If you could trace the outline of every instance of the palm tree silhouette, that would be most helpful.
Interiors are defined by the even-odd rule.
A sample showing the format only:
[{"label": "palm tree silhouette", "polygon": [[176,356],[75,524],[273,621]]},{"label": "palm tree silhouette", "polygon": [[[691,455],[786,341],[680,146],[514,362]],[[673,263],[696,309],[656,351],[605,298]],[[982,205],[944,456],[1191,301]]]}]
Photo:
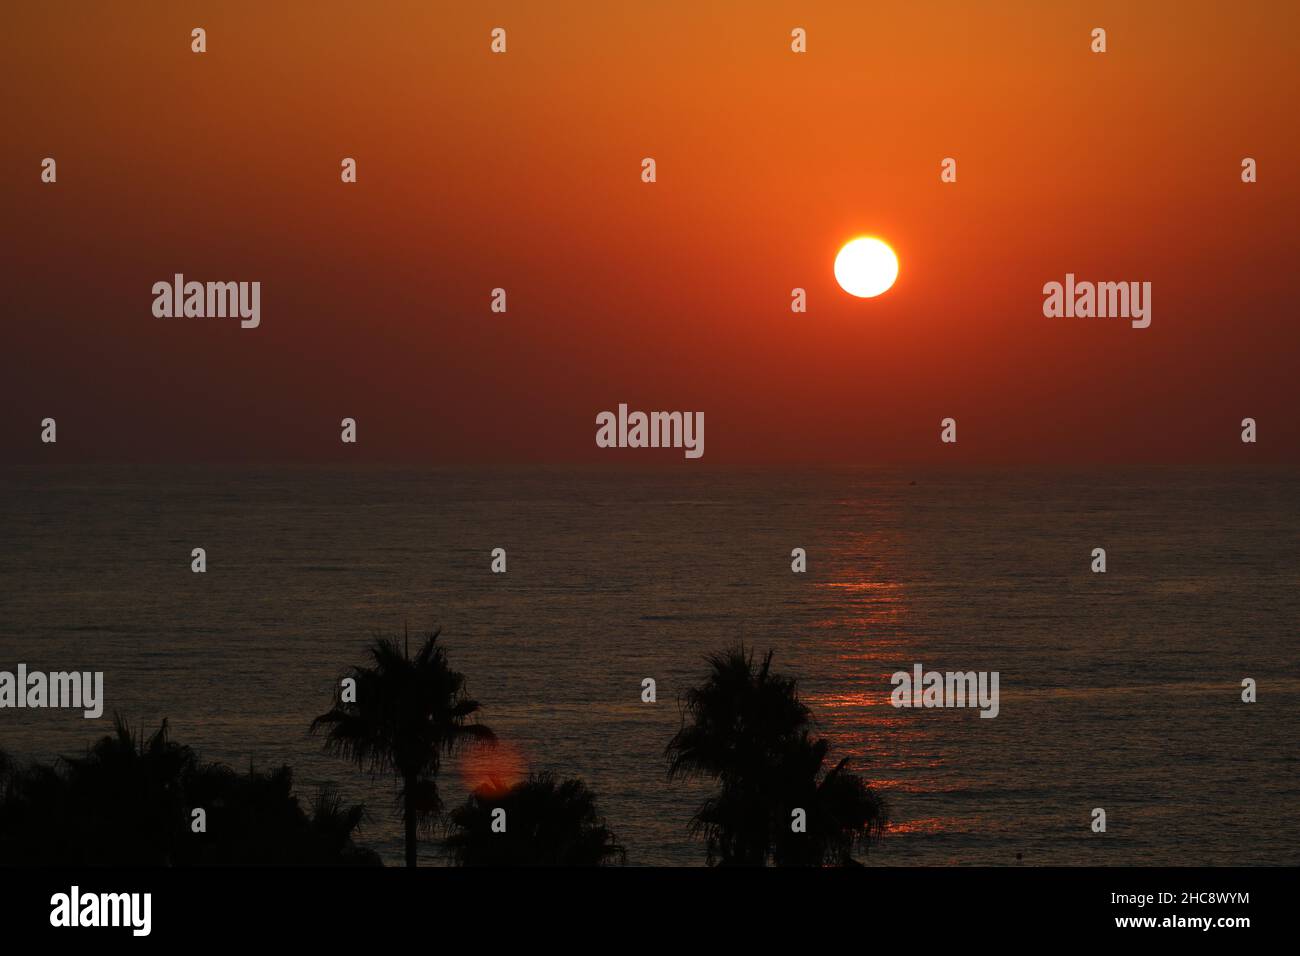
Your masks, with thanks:
[{"label": "palm tree silhouette", "polygon": [[[829,771],[822,773],[830,744],[824,739],[812,740],[806,732],[788,750],[782,773],[784,788],[781,804],[786,816],[774,829],[773,858],[777,865],[855,865],[851,852],[857,844],[866,847],[882,837],[887,823],[887,807],[884,800],[860,777],[847,771],[849,758],[843,758]],[[806,831],[798,834],[790,827],[790,811],[797,806],[806,813]]]},{"label": "palm tree silhouette", "polygon": [[770,846],[770,796],[780,788],[779,775],[785,741],[798,735],[812,721],[810,712],[798,699],[794,681],[771,673],[771,651],[756,670],[752,654],[742,645],[706,658],[712,671],[704,685],[686,692],[682,726],[668,745],[669,778],[711,777],[721,782],[721,793],[706,800],[692,821],[692,833],[705,835],[709,863],[763,865]]},{"label": "palm tree silhouette", "polygon": [[402,782],[399,794],[405,828],[405,865],[416,867],[418,830],[429,827],[442,814],[436,781],[442,757],[471,742],[491,743],[496,739],[489,728],[470,719],[480,710],[479,702],[466,696],[464,676],[449,667],[444,649],[436,644],[440,631],[428,632],[414,659],[406,645],[393,638],[375,637],[368,650],[374,666],[357,666],[350,675],[355,681],[355,702],[344,702],[342,686],[335,692],[335,706],[312,722],[311,731],[326,730],[325,751],[346,757],[371,774],[392,773]]},{"label": "palm tree silhouette", "polygon": [[[742,645],[707,657],[711,673],[703,685],[684,694],[682,724],[666,748],[669,779],[707,777],[719,781],[719,792],[705,800],[691,821],[691,833],[705,837],[709,864],[765,866],[770,856],[779,865],[801,863],[850,863],[852,847],[879,837],[886,825],[887,807],[864,781],[847,771],[847,759],[825,774],[821,773],[829,746],[826,741],[811,739],[812,713],[798,698],[796,680],[773,673],[771,650],[757,666],[751,652]],[[807,832],[791,832],[791,813],[802,808],[807,816]]]},{"label": "palm tree silhouette", "polygon": [[[593,865],[625,861],[626,855],[596,808],[594,795],[579,778],[559,780],[551,773],[540,773],[497,795],[483,788],[471,795],[465,804],[451,812],[446,843],[457,866]],[[493,815],[497,809],[505,810],[505,832],[492,832]]]}]

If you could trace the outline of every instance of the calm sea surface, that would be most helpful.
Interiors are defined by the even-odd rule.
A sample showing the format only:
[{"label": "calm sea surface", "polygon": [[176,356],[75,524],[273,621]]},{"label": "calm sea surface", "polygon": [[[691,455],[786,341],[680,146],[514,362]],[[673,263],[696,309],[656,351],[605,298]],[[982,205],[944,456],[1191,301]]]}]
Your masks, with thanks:
[{"label": "calm sea surface", "polygon": [[[1300,864],[1297,740],[1300,706],[1300,475],[1287,470],[1036,473],[827,471],[786,475],[677,468],[660,472],[124,469],[0,470],[0,668],[104,670],[107,708],[100,722],[62,711],[0,710],[0,747],[25,758],[80,753],[119,713],[148,727],[168,717],[176,739],[237,767],[291,764],[304,797],[329,780],[373,811],[360,839],[395,864],[402,858],[394,788],[324,754],[306,729],[372,634],[441,626],[450,657],[504,743],[490,770],[500,773],[547,769],[587,779],[633,864],[702,865],[704,850],[686,831],[703,787],[667,782],[663,748],[679,723],[678,694],[705,677],[704,655],[740,639],[776,653],[776,668],[794,675],[833,747],[888,795],[895,825],[869,861],[890,864],[1080,864]],[[889,705],[889,674],[921,662],[927,669],[999,671],[1002,713],[991,721],[970,710],[897,710]],[[455,805],[485,768],[457,759],[443,767],[443,798]],[[489,573],[492,548],[508,550],[508,573]],[[790,573],[791,548],[808,550],[808,573]],[[191,548],[207,549],[208,573],[190,573]],[[1106,808],[1108,833],[1089,832],[1091,808]],[[1089,572],[1092,548],[1107,549],[1108,573]],[[1258,681],[1259,703],[1240,702],[1242,678]],[[640,702],[642,678],[658,681],[658,703]],[[424,862],[441,862],[436,844],[427,845]]]}]

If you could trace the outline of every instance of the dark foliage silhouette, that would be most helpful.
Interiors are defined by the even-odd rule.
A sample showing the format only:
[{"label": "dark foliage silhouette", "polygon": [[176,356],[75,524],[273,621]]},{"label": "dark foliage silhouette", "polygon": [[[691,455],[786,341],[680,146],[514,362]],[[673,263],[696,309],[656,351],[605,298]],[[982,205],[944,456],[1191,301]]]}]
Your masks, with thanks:
[{"label": "dark foliage silhouette", "polygon": [[355,702],[345,701],[342,686],[336,692],[333,708],[313,721],[312,732],[326,731],[325,750],[349,759],[373,776],[391,773],[400,781],[399,797],[405,829],[405,865],[417,865],[419,830],[429,830],[441,816],[442,807],[436,781],[442,757],[469,743],[492,743],[495,738],[490,729],[472,719],[481,705],[466,695],[464,676],[449,667],[444,649],[437,644],[439,631],[426,634],[414,658],[403,640],[376,637],[368,649],[373,664],[354,668],[348,676],[355,680]]},{"label": "dark foliage silhouette", "polygon": [[[364,815],[363,806],[344,807],[330,790],[317,795],[309,815],[292,792],[292,771],[286,766],[263,774],[252,769],[242,774],[220,764],[201,764],[190,747],[171,741],[166,720],[152,735],[142,739],[119,717],[112,734],[99,739],[82,757],[64,758],[54,765],[38,762],[24,767],[12,766],[0,778],[0,863],[58,865],[332,864],[380,862],[377,855],[352,843]],[[206,811],[206,832],[192,832],[192,812],[197,807]]]},{"label": "dark foliage silhouette", "polygon": [[[782,781],[785,787],[779,804],[786,809],[784,819],[775,820],[772,854],[776,865],[854,865],[852,853],[855,846],[868,846],[883,836],[887,820],[887,810],[884,800],[860,777],[847,771],[848,758],[843,758],[829,770],[824,769],[829,743],[823,739],[812,740],[805,731],[799,741],[792,743],[783,764]],[[790,807],[801,807],[806,815],[806,832],[796,833],[791,826]]]},{"label": "dark foliage silhouette", "polygon": [[[456,864],[464,866],[595,865],[625,861],[625,854],[596,808],[595,797],[580,778],[560,780],[550,773],[540,773],[495,796],[485,790],[477,791],[461,806],[451,812],[446,844]],[[499,808],[505,811],[506,832],[492,832],[493,813]]]},{"label": "dark foliage silhouette", "polygon": [[[706,777],[718,781],[719,791],[705,800],[691,822],[691,831],[705,839],[709,864],[738,865],[851,864],[854,847],[867,848],[886,828],[887,806],[862,779],[847,771],[847,759],[826,772],[827,741],[812,739],[813,715],[799,699],[795,680],[773,673],[769,651],[758,665],[743,645],[708,657],[710,672],[705,684],[684,694],[682,724],[666,749],[669,779]],[[806,832],[792,832],[792,813],[801,808],[806,816]]]}]

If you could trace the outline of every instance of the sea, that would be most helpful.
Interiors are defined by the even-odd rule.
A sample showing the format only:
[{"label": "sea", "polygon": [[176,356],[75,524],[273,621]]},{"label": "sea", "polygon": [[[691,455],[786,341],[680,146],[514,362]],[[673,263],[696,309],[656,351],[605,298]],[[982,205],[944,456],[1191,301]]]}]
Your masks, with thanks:
[{"label": "sea", "polygon": [[[291,765],[302,797],[329,783],[370,811],[357,840],[400,865],[402,835],[393,780],[371,777],[324,750],[307,729],[375,635],[418,637],[433,628],[502,746],[445,761],[438,783],[449,807],[489,777],[508,782],[542,770],[586,781],[632,865],[704,866],[705,850],[688,826],[711,783],[668,780],[665,747],[682,722],[681,696],[707,676],[707,655],[742,643],[796,680],[822,737],[888,800],[890,829],[858,859],[869,865],[1300,865],[1300,588],[1300,474],[1294,468],[1029,470],[729,470],[679,466],[659,470],[514,468],[142,467],[0,468],[0,669],[104,671],[105,716],[89,721],[78,711],[0,710],[0,748],[23,760],[81,754],[120,715],[147,732],[167,719],[174,739],[237,768]],[[927,670],[999,673],[999,715],[989,720],[970,708],[895,708],[890,675],[919,665]],[[421,845],[421,865],[446,863],[436,831]],[[205,549],[207,572],[191,572],[191,551]],[[493,549],[506,550],[506,573],[491,572]],[[806,551],[807,572],[792,572],[793,549]],[[1093,572],[1095,548],[1105,549],[1106,572]],[[655,680],[656,701],[642,701],[644,679]]]}]

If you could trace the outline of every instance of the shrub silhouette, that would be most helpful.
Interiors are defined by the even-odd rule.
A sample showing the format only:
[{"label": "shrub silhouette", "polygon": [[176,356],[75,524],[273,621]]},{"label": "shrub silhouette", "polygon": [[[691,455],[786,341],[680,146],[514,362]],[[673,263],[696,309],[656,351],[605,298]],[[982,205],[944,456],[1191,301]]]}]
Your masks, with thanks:
[{"label": "shrub silhouette", "polygon": [[[595,865],[625,861],[625,854],[597,810],[594,796],[581,779],[558,780],[552,773],[537,774],[496,796],[482,789],[472,794],[464,804],[451,812],[447,845],[457,866]],[[493,812],[500,807],[506,813],[506,832],[492,832]]]},{"label": "shrub silhouette", "polygon": [[[11,763],[0,777],[0,863],[57,865],[334,864],[378,864],[378,854],[357,847],[352,840],[364,818],[364,806],[345,807],[329,788],[316,795],[308,814],[292,791],[292,771],[286,765],[265,774],[251,768],[244,774],[218,763],[201,764],[192,749],[171,740],[166,720],[151,736],[142,739],[118,716],[112,733],[100,739],[81,757],[64,757],[54,764],[37,762],[22,768]],[[206,832],[193,833],[191,813],[197,807],[206,811]]]}]

